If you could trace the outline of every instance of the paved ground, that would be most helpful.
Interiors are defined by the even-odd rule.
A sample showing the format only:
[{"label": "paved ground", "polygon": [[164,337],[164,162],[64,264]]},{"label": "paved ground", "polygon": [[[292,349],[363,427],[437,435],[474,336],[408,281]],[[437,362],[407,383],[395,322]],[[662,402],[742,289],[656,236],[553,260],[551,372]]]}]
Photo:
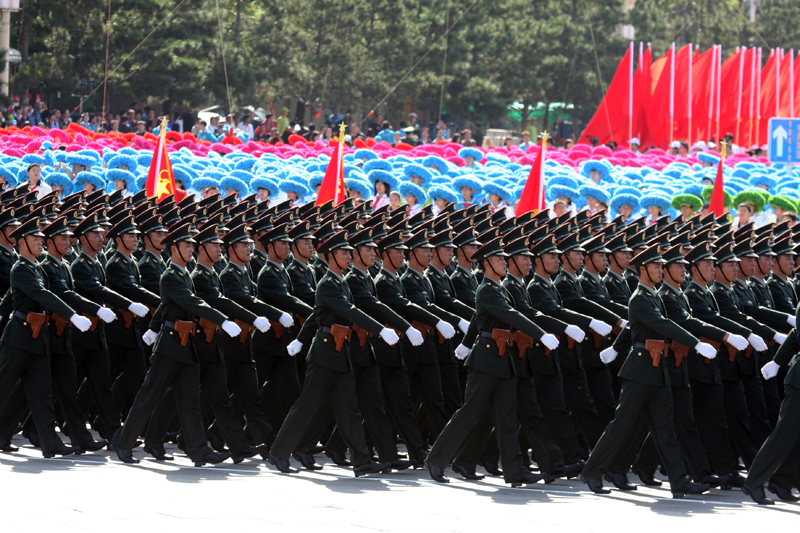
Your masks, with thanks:
[{"label": "paved ground", "polygon": [[[352,470],[326,465],[323,471],[283,475],[262,462],[227,463],[213,467],[194,468],[185,456],[178,455],[173,463],[159,463],[145,458],[140,448],[134,454],[143,461],[138,465],[122,465],[110,452],[55,459],[43,459],[39,451],[26,445],[17,454],[0,453],[0,473],[5,531],[24,526],[26,531],[165,531],[169,528],[174,532],[276,527],[283,531],[311,531],[340,532],[368,531],[429,532],[552,531],[561,529],[566,532],[673,531],[681,526],[704,532],[724,531],[771,532],[800,524],[800,504],[778,504],[769,508],[758,507],[739,491],[714,491],[696,499],[672,500],[668,489],[639,488],[638,492],[595,496],[577,479],[513,490],[494,477],[480,482],[465,482],[448,470],[452,483],[440,486],[429,479],[426,470],[408,471],[373,477],[353,478]],[[19,437],[14,442],[18,447],[27,442]]]}]

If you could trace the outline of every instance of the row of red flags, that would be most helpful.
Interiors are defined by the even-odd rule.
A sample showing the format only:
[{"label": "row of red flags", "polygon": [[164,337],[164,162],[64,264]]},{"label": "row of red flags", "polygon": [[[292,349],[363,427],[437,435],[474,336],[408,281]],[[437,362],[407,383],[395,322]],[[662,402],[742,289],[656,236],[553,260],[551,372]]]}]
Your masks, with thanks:
[{"label": "row of red flags", "polygon": [[602,145],[612,141],[625,146],[631,137],[640,138],[642,148],[652,146],[667,148],[670,142],[680,140],[691,144],[701,140],[719,139],[729,133],[734,135],[734,144],[748,148],[767,143],[768,119],[774,117],[795,117],[800,115],[800,59],[795,59],[793,50],[773,49],[766,53],[760,48],[737,47],[733,54],[722,61],[722,47],[716,44],[702,54],[696,46],[689,44],[677,50],[673,44],[663,56],[653,61],[650,46],[640,43],[636,63],[634,43],[631,43],[617,70],[599,107],[580,137],[579,142],[589,143],[589,137],[596,137]]}]

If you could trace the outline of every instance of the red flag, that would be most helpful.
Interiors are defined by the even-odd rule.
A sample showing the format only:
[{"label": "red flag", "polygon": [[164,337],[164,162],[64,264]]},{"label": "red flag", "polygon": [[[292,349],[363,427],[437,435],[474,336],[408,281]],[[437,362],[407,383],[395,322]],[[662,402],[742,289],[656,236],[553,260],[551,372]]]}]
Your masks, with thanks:
[{"label": "red flag", "polygon": [[640,139],[646,138],[649,134],[647,114],[650,104],[650,100],[652,92],[652,57],[650,45],[644,50],[640,42],[640,52],[639,63],[635,77],[635,85],[639,99],[637,127],[634,131],[634,136]]},{"label": "red flag", "polygon": [[720,163],[719,163],[716,177],[713,188],[709,206],[709,213],[714,213],[717,218],[726,213],[724,205],[723,174],[723,165],[726,153],[724,144],[723,143],[720,157]]},{"label": "red flag", "polygon": [[746,50],[744,47],[738,47],[735,52],[724,61],[721,67],[721,86],[726,89],[719,95],[721,108],[719,134],[717,141],[729,133],[735,135],[741,116],[741,100],[742,96],[741,87],[741,77],[744,71],[744,58]]},{"label": "red flag", "polygon": [[544,162],[547,145],[547,134],[542,134],[542,145],[530,172],[529,176],[526,182],[515,212],[515,216],[519,216],[528,212],[532,211],[536,214],[545,209],[546,204],[545,191],[544,168]]},{"label": "red flag", "polygon": [[674,90],[675,74],[675,52],[673,44],[668,50],[663,57],[652,64],[652,76],[653,87],[648,112],[648,131],[646,136],[641,139],[643,148],[651,146],[666,148],[671,141],[674,115],[675,94]]},{"label": "red flag", "polygon": [[186,197],[187,193],[176,188],[174,176],[166,146],[166,121],[162,125],[156,148],[151,161],[146,182],[147,197],[155,197],[158,203],[165,197],[171,195],[175,195],[176,202],[179,202]]},{"label": "red flag", "polygon": [[[638,98],[633,88],[633,44],[631,43],[626,54],[621,61],[602,101],[580,137],[579,143],[589,143],[589,136],[597,137],[601,145],[613,140],[619,145],[626,145],[629,138],[630,121],[637,119]],[[633,113],[633,117],[628,115]],[[637,131],[634,126],[633,131]]]},{"label": "red flag", "polygon": [[340,129],[340,135],[335,149],[326,170],[316,201],[316,205],[321,205],[332,200],[335,207],[346,198],[346,186],[344,181],[343,158],[344,134],[345,128],[343,124]]},{"label": "red flag", "polygon": [[692,75],[693,49],[692,44],[688,44],[676,52],[674,62],[675,67],[674,86],[674,114],[673,129],[670,133],[670,143],[674,140],[688,139],[691,119],[692,115],[691,104],[692,83],[693,83]]},{"label": "red flag", "polygon": [[766,142],[767,138],[769,118],[777,116],[776,109],[776,88],[779,74],[777,54],[775,50],[771,50],[768,60],[761,71],[761,77],[759,111],[759,122],[757,132],[757,138],[762,142]]},{"label": "red flag", "polygon": [[690,135],[691,140],[702,139],[711,138],[713,109],[715,78],[717,74],[715,66],[716,54],[716,48],[712,47],[696,59],[693,64],[693,109],[692,128]]}]

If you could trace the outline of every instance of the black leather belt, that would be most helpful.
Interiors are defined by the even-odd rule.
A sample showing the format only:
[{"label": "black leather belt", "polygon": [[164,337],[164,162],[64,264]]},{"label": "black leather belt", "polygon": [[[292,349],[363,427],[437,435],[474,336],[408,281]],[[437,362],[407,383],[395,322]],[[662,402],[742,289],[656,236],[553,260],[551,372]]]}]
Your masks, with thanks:
[{"label": "black leather belt", "polygon": [[25,321],[27,320],[27,313],[25,313],[15,310],[12,311],[13,316],[22,320]]},{"label": "black leather belt", "polygon": [[331,331],[330,327],[324,326],[322,326],[318,329],[324,333],[331,333]]},{"label": "black leather belt", "polygon": [[169,328],[174,330],[175,329],[173,321],[169,321],[165,320],[164,323],[165,326]]},{"label": "black leather belt", "polygon": [[480,334],[481,337],[492,338],[493,335],[492,331],[481,331]]}]

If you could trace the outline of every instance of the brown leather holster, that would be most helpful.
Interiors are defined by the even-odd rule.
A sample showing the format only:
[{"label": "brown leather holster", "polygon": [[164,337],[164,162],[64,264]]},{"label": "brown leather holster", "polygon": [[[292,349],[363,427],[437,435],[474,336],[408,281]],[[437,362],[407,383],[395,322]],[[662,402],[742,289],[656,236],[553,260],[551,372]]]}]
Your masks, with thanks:
[{"label": "brown leather holster", "polygon": [[301,328],[305,323],[307,319],[298,315],[296,316],[297,320],[297,321]]},{"label": "brown leather holster", "polygon": [[446,340],[442,333],[437,329],[438,343],[439,344],[444,344],[444,343]]},{"label": "brown leather holster", "polygon": [[341,325],[335,324],[330,325],[330,333],[333,337],[335,342],[335,348],[336,352],[340,352],[344,344],[345,340],[349,341],[353,330],[349,327]]},{"label": "brown leather holster", "polygon": [[32,338],[37,339],[41,331],[42,326],[49,324],[49,318],[46,313],[42,313],[28,312],[26,318],[26,322],[30,325],[32,332]]},{"label": "brown leather holster", "polygon": [[282,338],[283,330],[283,325],[279,322],[275,322],[271,320],[270,321],[271,327],[274,333],[274,338],[277,340]]},{"label": "brown leather holster", "polygon": [[[708,344],[712,346],[718,351],[719,351],[721,344],[722,343],[706,338],[702,337],[701,336],[700,341]],[[707,364],[711,364],[711,360],[709,359],[704,357],[704,363]]]},{"label": "brown leather holster", "polygon": [[660,363],[662,355],[667,356],[669,352],[669,349],[664,340],[647,339],[645,343],[645,348],[650,354],[652,361],[652,367],[658,367]]},{"label": "brown leather holster", "polygon": [[516,346],[518,350],[518,357],[522,359],[525,355],[527,350],[533,343],[533,338],[519,331],[513,332],[513,341]]},{"label": "brown leather holster", "polygon": [[149,313],[151,316],[155,316],[155,314],[156,308],[155,308],[148,306],[147,305]]},{"label": "brown leather holster", "polygon": [[69,324],[69,320],[63,318],[56,314],[53,314],[52,317],[54,323],[56,327],[56,336],[62,336],[65,329]]},{"label": "brown leather holster", "polygon": [[594,342],[594,348],[597,349],[601,349],[604,337],[604,336],[592,330],[589,332],[591,332]]},{"label": "brown leather holster", "polygon": [[92,316],[86,315],[84,314],[83,316],[90,320],[91,324],[89,330],[89,331],[93,332],[97,329],[98,321],[99,320],[97,316]]},{"label": "brown leather holster", "polygon": [[359,340],[359,346],[364,347],[366,343],[367,338],[370,334],[368,331],[355,324],[352,325],[352,330],[357,336]]},{"label": "brown leather holster", "polygon": [[188,345],[189,336],[194,334],[194,322],[190,321],[186,321],[176,320],[174,323],[174,331],[179,335],[181,347],[186,347],[187,343]]},{"label": "brown leather holster", "polygon": [[239,342],[243,344],[246,343],[249,333],[254,329],[254,325],[243,323],[245,322],[235,319],[235,323],[242,329],[239,336]]},{"label": "brown leather holster", "polygon": [[688,347],[678,342],[673,340],[670,345],[670,349],[671,349],[675,357],[675,367],[679,367],[683,359],[688,355],[689,349]]},{"label": "brown leather holster", "polygon": [[567,348],[571,350],[572,349],[574,348],[576,341],[572,337],[568,336],[567,337]]},{"label": "brown leather holster", "polygon": [[198,322],[199,327],[203,330],[205,337],[205,342],[210,343],[214,340],[214,336],[219,327],[209,320],[201,317]]},{"label": "brown leather holster", "polygon": [[747,348],[744,351],[745,358],[749,359],[751,357],[753,349],[751,345],[748,344]]},{"label": "brown leather holster", "polygon": [[498,348],[498,355],[502,357],[505,353],[507,347],[512,340],[513,336],[512,332],[509,330],[494,328],[492,331],[491,339],[494,340]]},{"label": "brown leather holster", "polygon": [[124,321],[124,325],[125,329],[130,329],[132,325],[134,317],[133,312],[127,310],[119,309],[117,310],[121,315]]},{"label": "brown leather holster", "polygon": [[427,340],[427,336],[430,329],[430,326],[424,324],[418,321],[414,320],[411,324],[413,328],[417,329],[422,335],[424,340]]}]

